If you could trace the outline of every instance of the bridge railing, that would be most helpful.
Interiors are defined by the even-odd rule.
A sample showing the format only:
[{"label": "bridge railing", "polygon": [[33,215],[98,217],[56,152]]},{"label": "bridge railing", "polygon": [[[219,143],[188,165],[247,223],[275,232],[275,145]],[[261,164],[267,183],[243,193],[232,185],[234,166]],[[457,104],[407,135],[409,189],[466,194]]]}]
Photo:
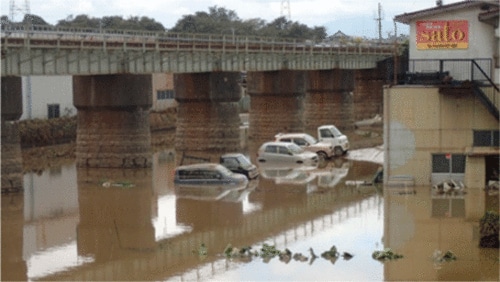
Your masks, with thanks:
[{"label": "bridge railing", "polygon": [[[149,43],[155,44],[141,47],[146,48],[163,48],[161,44],[170,43],[177,43],[179,48],[181,44],[187,44],[191,48],[213,48],[233,50],[255,50],[294,53],[304,53],[308,52],[312,54],[323,53],[347,53],[380,54],[387,55],[395,52],[395,44],[364,42],[356,44],[351,43],[337,44],[317,44],[308,40],[291,38],[281,38],[219,34],[176,33],[172,32],[159,32],[128,30],[115,30],[95,28],[75,28],[57,27],[46,25],[29,25],[15,24],[11,25],[1,25],[2,44],[12,47],[24,44],[46,44],[51,45],[49,41],[42,42],[37,40],[56,40],[58,47],[63,47],[64,40],[80,41],[82,47],[87,41],[98,42]],[[28,39],[22,42],[13,40],[21,38]],[[95,44],[91,44],[86,47],[100,47]]]}]

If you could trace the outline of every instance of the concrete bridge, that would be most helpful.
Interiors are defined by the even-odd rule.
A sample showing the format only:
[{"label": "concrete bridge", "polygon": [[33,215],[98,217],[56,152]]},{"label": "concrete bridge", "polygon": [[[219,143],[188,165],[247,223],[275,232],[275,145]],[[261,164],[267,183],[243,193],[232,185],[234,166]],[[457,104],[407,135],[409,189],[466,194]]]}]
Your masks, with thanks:
[{"label": "concrete bridge", "polygon": [[152,101],[152,73],[174,72],[175,98],[179,104],[175,148],[181,151],[206,151],[219,152],[240,150],[238,102],[241,98],[240,71],[247,71],[247,91],[251,98],[249,138],[257,143],[271,139],[278,132],[304,131],[313,132],[320,124],[333,123],[342,128],[352,125],[354,119],[371,117],[382,110],[382,86],[386,80],[386,72],[377,62],[396,55],[394,46],[383,45],[371,46],[361,44],[357,46],[318,46],[295,40],[236,36],[138,32],[64,29],[39,26],[2,26],[1,34],[2,94],[2,187],[21,187],[19,137],[12,121],[18,120],[22,113],[22,94],[21,75],[73,75],[73,102],[78,111],[77,147],[76,152],[77,165],[81,167],[102,167],[125,168],[151,167],[150,136],[148,116]]}]

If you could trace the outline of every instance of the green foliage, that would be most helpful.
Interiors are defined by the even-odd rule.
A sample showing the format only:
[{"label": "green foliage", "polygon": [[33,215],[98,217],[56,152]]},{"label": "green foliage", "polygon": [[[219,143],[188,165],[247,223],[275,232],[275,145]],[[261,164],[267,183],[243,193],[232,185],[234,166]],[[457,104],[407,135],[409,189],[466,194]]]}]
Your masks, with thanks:
[{"label": "green foliage", "polygon": [[403,258],[403,255],[395,253],[389,248],[387,248],[382,251],[374,251],[372,254],[372,258],[381,261],[392,260],[396,259]]},{"label": "green foliage", "polygon": [[146,17],[129,17],[127,20],[120,16],[106,16],[102,18],[96,18],[81,14],[74,17],[71,15],[65,19],[58,21],[56,27],[62,27],[69,28],[67,27],[78,28],[93,28],[130,30],[164,31],[165,29],[161,23],[155,21],[154,19]]},{"label": "green foliage", "polygon": [[209,8],[209,12],[197,12],[194,14],[183,16],[170,31],[184,33],[203,33],[218,34],[235,35],[262,36],[288,38],[292,38],[309,39],[317,41],[323,40],[326,36],[326,27],[318,27],[310,28],[306,25],[290,21],[283,17],[277,18],[270,23],[258,18],[246,20],[241,20],[234,11],[219,7],[214,6]]},{"label": "green foliage", "polygon": [[[316,26],[312,28],[298,22],[293,22],[288,20],[284,17],[279,17],[269,23],[262,19],[258,18],[243,20],[239,18],[235,11],[227,9],[223,7],[213,6],[208,8],[208,12],[203,11],[199,11],[193,14],[183,16],[177,22],[169,31],[183,33],[199,33],[216,34],[232,36],[261,36],[303,39],[318,42],[326,38],[326,28],[322,26]],[[166,31],[163,25],[152,18],[132,16],[126,19],[121,16],[105,16],[101,18],[93,17],[83,14],[74,16],[70,15],[65,19],[59,20],[55,26],[67,28],[108,29],[123,30]],[[21,23],[41,25],[50,25],[40,17],[35,15],[26,15]],[[9,18],[4,15],[1,19],[3,24],[10,24]]]}]

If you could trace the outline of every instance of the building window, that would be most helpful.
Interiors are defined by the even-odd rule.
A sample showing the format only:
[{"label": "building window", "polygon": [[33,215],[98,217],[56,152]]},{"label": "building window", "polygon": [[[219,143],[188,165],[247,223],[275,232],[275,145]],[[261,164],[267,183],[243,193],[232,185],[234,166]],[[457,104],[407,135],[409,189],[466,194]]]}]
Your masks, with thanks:
[{"label": "building window", "polygon": [[55,118],[61,117],[60,116],[60,105],[58,104],[48,104],[48,119]]},{"label": "building window", "polygon": [[465,164],[466,158],[464,155],[456,154],[432,154],[432,173],[465,173]]},{"label": "building window", "polygon": [[172,89],[168,90],[158,90],[157,93],[157,100],[163,100],[170,99],[174,99],[174,90],[170,90]]},{"label": "building window", "polygon": [[473,146],[477,146],[482,147],[480,146],[489,147],[498,147],[499,145],[499,131],[497,130],[474,130],[473,133]]}]

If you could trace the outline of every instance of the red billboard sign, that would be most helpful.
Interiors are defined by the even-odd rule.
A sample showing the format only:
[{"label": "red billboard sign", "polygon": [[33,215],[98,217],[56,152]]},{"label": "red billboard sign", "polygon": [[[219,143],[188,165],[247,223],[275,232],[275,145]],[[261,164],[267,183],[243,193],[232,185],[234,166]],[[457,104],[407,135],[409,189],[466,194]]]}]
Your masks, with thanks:
[{"label": "red billboard sign", "polygon": [[468,20],[450,20],[448,21],[440,20],[434,21],[416,21],[416,37],[417,49],[425,50],[436,49],[467,49],[468,47],[469,39]]}]

